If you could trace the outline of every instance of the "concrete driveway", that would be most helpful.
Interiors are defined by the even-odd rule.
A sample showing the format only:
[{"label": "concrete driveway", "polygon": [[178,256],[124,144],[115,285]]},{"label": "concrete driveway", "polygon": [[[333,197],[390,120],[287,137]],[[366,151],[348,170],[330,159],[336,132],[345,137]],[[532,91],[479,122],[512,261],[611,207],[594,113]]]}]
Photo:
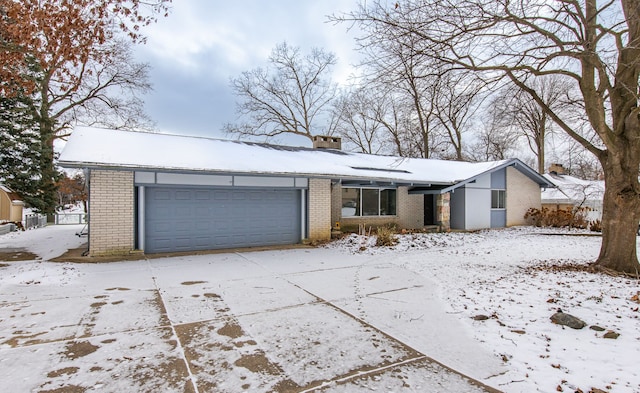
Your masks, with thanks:
[{"label": "concrete driveway", "polygon": [[370,391],[401,392],[482,392],[495,390],[478,382],[504,371],[498,359],[479,346],[455,317],[447,313],[436,295],[436,285],[428,279],[387,261],[385,257],[358,256],[324,248],[203,255],[96,264],[78,264],[31,261],[0,263],[0,392],[88,392],[92,391],[181,392],[304,392],[311,391],[344,392]]}]

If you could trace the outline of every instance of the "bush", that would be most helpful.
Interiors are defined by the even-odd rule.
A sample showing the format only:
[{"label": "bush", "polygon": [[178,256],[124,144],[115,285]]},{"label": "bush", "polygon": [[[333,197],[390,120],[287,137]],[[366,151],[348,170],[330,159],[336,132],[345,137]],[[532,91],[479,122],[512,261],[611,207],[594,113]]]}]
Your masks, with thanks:
[{"label": "bush", "polygon": [[589,229],[594,232],[602,232],[602,225],[601,220],[598,219],[591,222],[590,221]]},{"label": "bush", "polygon": [[376,233],[377,231],[376,246],[392,246],[397,244],[398,240],[396,236],[396,230],[395,226],[383,226],[377,228]]},{"label": "bush", "polygon": [[524,217],[532,225],[539,227],[554,227],[558,228],[563,227],[585,229],[589,226],[589,222],[587,219],[587,214],[590,209],[587,207],[556,209],[551,209],[544,207],[542,209],[530,208],[526,213]]}]

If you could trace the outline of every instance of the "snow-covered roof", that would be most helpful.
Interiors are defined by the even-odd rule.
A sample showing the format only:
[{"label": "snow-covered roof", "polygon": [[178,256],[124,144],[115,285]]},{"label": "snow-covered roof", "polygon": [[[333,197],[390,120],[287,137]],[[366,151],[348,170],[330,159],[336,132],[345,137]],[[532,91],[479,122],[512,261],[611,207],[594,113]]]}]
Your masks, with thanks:
[{"label": "snow-covered roof", "polygon": [[517,159],[476,163],[362,154],[330,149],[317,149],[235,141],[192,136],[104,129],[87,127],[76,127],[60,156],[59,163],[63,167],[110,168],[221,173],[299,176],[334,178],[349,180],[365,179],[413,184],[437,184],[446,185],[457,184],[503,167],[514,165],[542,186],[553,186]]},{"label": "snow-covered roof", "polygon": [[604,193],[604,181],[583,180],[569,175],[551,174],[548,173],[543,176],[551,182],[556,185],[556,189],[546,189],[541,192],[542,203],[581,204],[587,201],[602,201]]}]

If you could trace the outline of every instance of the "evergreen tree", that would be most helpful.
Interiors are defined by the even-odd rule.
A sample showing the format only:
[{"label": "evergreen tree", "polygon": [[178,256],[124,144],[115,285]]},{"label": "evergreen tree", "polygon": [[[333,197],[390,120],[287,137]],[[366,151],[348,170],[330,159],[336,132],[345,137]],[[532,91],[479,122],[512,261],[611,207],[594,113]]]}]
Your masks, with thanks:
[{"label": "evergreen tree", "polygon": [[[39,124],[35,111],[35,106],[32,98],[21,93],[11,97],[0,96],[0,181],[20,195],[28,206],[33,208],[42,213],[53,213],[55,201],[48,196],[53,193],[45,187],[42,174],[42,168],[48,154],[43,154],[43,148],[40,139]],[[57,179],[58,175],[54,168],[53,177]]]}]

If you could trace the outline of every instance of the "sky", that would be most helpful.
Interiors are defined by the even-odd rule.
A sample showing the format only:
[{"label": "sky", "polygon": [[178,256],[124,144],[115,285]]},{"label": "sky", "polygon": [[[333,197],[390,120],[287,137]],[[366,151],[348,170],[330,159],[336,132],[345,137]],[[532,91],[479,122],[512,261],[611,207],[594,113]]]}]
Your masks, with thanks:
[{"label": "sky", "polygon": [[[345,84],[357,60],[354,37],[348,30],[346,25],[335,25],[327,21],[327,15],[354,10],[358,0],[279,0],[275,1],[253,0],[228,1],[210,0],[177,0],[172,3],[170,15],[145,29],[147,43],[136,48],[137,59],[151,65],[150,79],[154,90],[145,96],[146,110],[160,132],[228,138],[222,131],[223,124],[237,121],[235,107],[236,97],[229,87],[229,81],[243,72],[265,65],[271,51],[276,45],[285,41],[290,45],[299,47],[304,53],[315,47],[332,52],[338,57],[338,63],[334,69],[333,81]],[[309,144],[303,139],[296,144]]]}]

